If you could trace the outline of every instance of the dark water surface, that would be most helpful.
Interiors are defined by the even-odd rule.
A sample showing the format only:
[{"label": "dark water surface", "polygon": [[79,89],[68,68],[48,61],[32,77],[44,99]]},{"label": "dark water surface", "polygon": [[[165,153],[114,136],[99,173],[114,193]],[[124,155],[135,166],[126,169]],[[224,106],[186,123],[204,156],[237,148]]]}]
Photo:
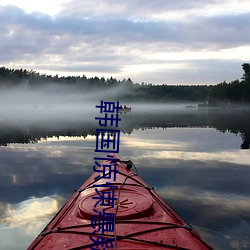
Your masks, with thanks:
[{"label": "dark water surface", "polygon": [[[250,249],[250,152],[249,148],[250,134],[250,112],[246,110],[205,110],[163,107],[152,110],[136,108],[131,113],[121,116],[122,120],[119,127],[122,131],[120,145],[120,154],[123,158],[132,160],[136,166],[141,177],[151,186],[180,214],[216,249]],[[9,119],[0,120],[0,237],[1,249],[25,249],[32,241],[64,203],[92,172],[93,159],[96,155],[95,151],[95,131],[98,123],[94,118],[98,113],[90,113],[72,118],[49,119],[17,120]]]}]

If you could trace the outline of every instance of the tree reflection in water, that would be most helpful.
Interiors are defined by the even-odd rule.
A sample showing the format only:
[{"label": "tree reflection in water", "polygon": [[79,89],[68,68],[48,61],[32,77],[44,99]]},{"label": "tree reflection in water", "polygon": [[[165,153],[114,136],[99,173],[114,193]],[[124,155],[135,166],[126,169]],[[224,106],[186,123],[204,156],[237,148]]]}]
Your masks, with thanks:
[{"label": "tree reflection in water", "polygon": [[[143,112],[137,111],[126,114],[120,114],[122,120],[120,127],[122,133],[129,134],[133,133],[134,130],[142,129],[161,128],[165,129],[174,127],[178,128],[193,127],[207,127],[216,129],[223,133],[227,131],[242,137],[242,143],[238,148],[245,149],[249,149],[250,141],[250,109],[225,110],[221,109],[198,109],[173,111],[170,110],[166,111],[162,110],[154,111],[145,111]],[[65,123],[50,120],[45,123],[32,124],[18,125],[0,124],[0,146],[7,146],[12,143],[20,143],[24,144],[29,143],[37,143],[39,140],[54,137],[66,136],[73,137],[85,137],[89,135],[95,135],[96,132],[94,128],[93,122],[79,119],[73,120],[75,121]]]}]

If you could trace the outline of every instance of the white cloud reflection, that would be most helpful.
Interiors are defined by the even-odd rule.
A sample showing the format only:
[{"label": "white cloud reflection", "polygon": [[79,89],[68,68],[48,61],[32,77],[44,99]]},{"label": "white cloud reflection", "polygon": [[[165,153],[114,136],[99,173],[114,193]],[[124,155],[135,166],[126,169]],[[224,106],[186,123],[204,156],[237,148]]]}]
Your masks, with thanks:
[{"label": "white cloud reflection", "polygon": [[164,130],[160,129],[151,129],[149,134],[148,130],[138,130],[133,132],[133,136],[124,135],[121,142],[123,148],[134,148],[141,158],[160,159],[170,159],[190,161],[192,160],[203,161],[214,161],[238,164],[249,166],[250,156],[248,151],[234,149],[236,144],[241,145],[242,139],[239,135],[235,135],[228,132],[222,133],[219,131],[212,128],[168,128]]},{"label": "white cloud reflection", "polygon": [[[187,187],[176,187],[166,186],[162,188],[156,188],[156,192],[168,202],[176,204],[183,204],[179,207],[184,211],[176,211],[179,212],[186,212],[190,217],[190,221],[189,221],[201,235],[216,249],[249,249],[250,245],[249,231],[250,227],[249,220],[248,222],[250,207],[250,197],[230,193],[212,192],[199,189],[194,189]],[[192,210],[191,215],[188,211]],[[201,224],[206,225],[206,228]]]},{"label": "white cloud reflection", "polygon": [[166,186],[161,188],[156,188],[157,193],[162,197],[167,200],[169,199],[173,199],[187,202],[191,202],[195,204],[200,204],[210,206],[217,206],[221,207],[221,211],[217,211],[226,214],[230,213],[241,214],[248,213],[250,208],[250,198],[245,196],[238,195],[229,193],[213,192],[203,190],[199,189],[195,190],[191,188],[183,186],[181,187],[174,186],[174,187],[170,186]]},{"label": "white cloud reflection", "polygon": [[244,165],[249,167],[250,157],[249,153],[248,151],[238,150],[233,150],[229,152],[228,151],[212,152],[193,152],[173,151],[166,151],[154,152],[152,153],[152,157],[154,157],[164,159],[178,159],[189,160],[210,161],[217,161],[231,163],[237,164]]},{"label": "white cloud reflection", "polygon": [[46,219],[56,213],[59,209],[58,204],[58,200],[57,202],[58,197],[54,197],[50,197],[36,198],[34,197],[17,204],[7,204],[5,212],[5,216],[0,219],[0,223],[8,227],[14,228],[19,227],[25,225],[25,233],[34,235],[33,227],[37,227],[36,222],[42,221],[43,218]]},{"label": "white cloud reflection", "polygon": [[34,239],[41,231],[59,209],[62,204],[60,204],[61,197],[57,196],[48,196],[40,198],[34,198],[34,197],[16,204],[6,204],[5,206],[4,215],[0,217],[0,235],[1,249],[25,249]]}]

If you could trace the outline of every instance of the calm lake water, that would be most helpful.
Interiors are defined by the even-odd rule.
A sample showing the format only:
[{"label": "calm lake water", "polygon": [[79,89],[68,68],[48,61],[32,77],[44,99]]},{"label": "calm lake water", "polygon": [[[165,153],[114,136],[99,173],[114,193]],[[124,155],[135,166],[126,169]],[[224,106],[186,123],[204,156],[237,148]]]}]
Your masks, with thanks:
[{"label": "calm lake water", "polygon": [[[141,177],[151,186],[216,249],[250,249],[250,152],[249,148],[250,134],[250,110],[200,110],[196,108],[188,109],[181,105],[177,106],[159,106],[155,108],[135,105],[131,113],[120,115],[122,120],[118,126],[121,131],[120,154],[123,158],[132,160],[136,166]],[[5,117],[0,119],[0,237],[0,249],[25,249],[73,193],[92,173],[93,159],[96,155],[95,151],[95,130],[98,126],[98,122],[94,118],[101,115],[92,109],[88,112],[76,113],[67,110],[55,115],[53,110],[45,113],[42,108],[35,107],[36,116]]]}]

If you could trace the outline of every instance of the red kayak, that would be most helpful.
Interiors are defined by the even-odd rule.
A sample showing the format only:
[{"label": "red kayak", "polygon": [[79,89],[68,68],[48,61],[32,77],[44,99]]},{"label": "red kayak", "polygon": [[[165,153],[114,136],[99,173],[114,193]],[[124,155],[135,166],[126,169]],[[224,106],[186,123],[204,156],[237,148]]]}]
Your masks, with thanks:
[{"label": "red kayak", "polygon": [[[99,164],[98,168],[82,186],[76,191],[72,197],[63,207],[33,242],[28,249],[95,249],[106,250],[110,249],[129,250],[143,250],[148,249],[152,250],[169,249],[212,249],[190,225],[174,211],[172,207],[168,204],[149,186],[138,176],[131,161],[125,161],[116,154],[111,154]],[[108,167],[110,171],[106,171]],[[109,179],[113,179],[112,183]]]}]

